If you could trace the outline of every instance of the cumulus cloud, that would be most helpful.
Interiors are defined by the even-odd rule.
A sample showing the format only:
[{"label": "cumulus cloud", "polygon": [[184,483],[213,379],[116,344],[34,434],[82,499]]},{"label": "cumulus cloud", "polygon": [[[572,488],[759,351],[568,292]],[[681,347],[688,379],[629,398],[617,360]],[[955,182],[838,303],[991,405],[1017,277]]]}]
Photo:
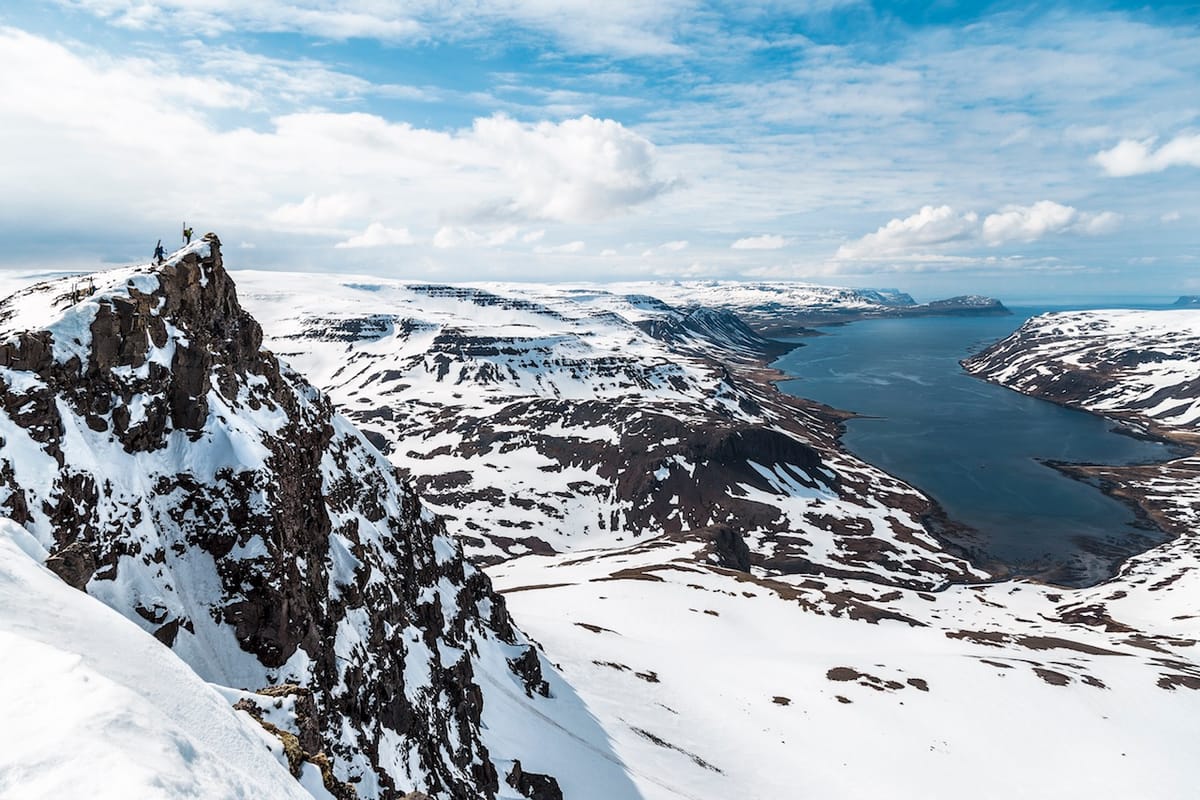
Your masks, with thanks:
[{"label": "cumulus cloud", "polygon": [[777,250],[787,246],[787,241],[783,236],[768,234],[763,235],[741,238],[733,242],[730,246],[732,249],[745,250]]},{"label": "cumulus cloud", "polygon": [[1111,212],[1091,213],[1044,199],[1028,206],[1008,205],[982,219],[974,212],[959,213],[949,206],[926,206],[910,217],[893,219],[875,232],[841,246],[835,257],[842,260],[870,260],[883,258],[916,257],[926,261],[935,261],[936,255],[919,252],[925,249],[943,249],[949,245],[975,246],[982,244],[997,246],[1012,242],[1033,242],[1050,235],[1069,233],[1095,235],[1106,233],[1116,228],[1120,220],[1119,215]]},{"label": "cumulus cloud", "polygon": [[1200,134],[1181,134],[1154,150],[1155,138],[1141,140],[1125,139],[1110,149],[1099,152],[1094,158],[1109,176],[1120,177],[1163,171],[1173,166],[1187,166],[1200,167]]},{"label": "cumulus cloud", "polygon": [[842,259],[874,258],[906,253],[915,248],[933,246],[971,238],[978,229],[978,216],[973,212],[959,214],[947,205],[937,207],[925,206],[915,214],[903,219],[897,218],[890,221],[876,231],[839,248],[835,257]]},{"label": "cumulus cloud", "polygon": [[545,122],[527,124],[500,114],[476,120],[464,139],[504,174],[515,193],[493,208],[493,212],[559,221],[590,221],[608,216],[652,199],[670,189],[673,183],[656,177],[655,147],[648,140],[615,121],[598,119],[586,115],[557,123]]},{"label": "cumulus cloud", "polygon": [[1081,212],[1074,208],[1043,199],[1029,206],[1010,205],[986,217],[983,222],[981,233],[984,242],[994,246],[1014,241],[1031,242],[1052,234],[1071,232],[1093,235],[1109,232],[1117,226],[1120,217],[1110,211],[1094,214]]},{"label": "cumulus cloud", "polygon": [[361,212],[366,206],[365,198],[345,193],[337,193],[329,195],[321,196],[314,194],[307,195],[301,202],[285,204],[272,211],[268,216],[271,221],[285,227],[300,228],[318,228],[336,224],[350,216]]},{"label": "cumulus cloud", "polygon": [[982,228],[983,239],[989,244],[996,245],[1010,241],[1032,242],[1050,233],[1061,231],[1071,224],[1077,215],[1076,209],[1050,201],[1039,201],[1030,206],[1008,206],[996,213],[988,215],[984,220]]},{"label": "cumulus cloud", "polygon": [[343,249],[354,248],[367,248],[402,245],[411,245],[416,241],[406,227],[396,228],[390,228],[379,222],[372,222],[363,233],[334,244],[335,248]]},{"label": "cumulus cloud", "polygon": [[[461,129],[437,130],[389,120],[372,113],[308,110],[263,117],[229,117],[229,111],[269,106],[256,87],[192,73],[171,59],[111,56],[0,26],[0,152],[11,154],[0,171],[0,212],[11,226],[49,218],[95,220],[126,233],[184,216],[207,229],[231,229],[265,247],[271,232],[316,234],[330,237],[330,244],[372,240],[368,226],[386,220],[404,220],[412,231],[452,227],[433,243],[442,247],[511,242],[526,222],[587,223],[624,214],[670,190],[653,143],[618,122],[587,116],[550,122],[521,121],[505,115],[486,116]],[[329,87],[334,100],[358,88],[333,80]],[[537,242],[539,226],[532,226],[526,244]],[[464,197],[478,205],[464,209]]]}]

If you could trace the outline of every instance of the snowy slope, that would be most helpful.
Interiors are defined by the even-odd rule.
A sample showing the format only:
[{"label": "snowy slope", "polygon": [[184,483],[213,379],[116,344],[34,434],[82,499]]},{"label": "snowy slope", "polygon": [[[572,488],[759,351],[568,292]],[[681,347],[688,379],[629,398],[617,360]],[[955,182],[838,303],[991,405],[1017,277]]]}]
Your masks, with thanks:
[{"label": "snowy slope", "polygon": [[29,533],[8,519],[0,519],[0,708],[4,708],[4,723],[0,727],[0,797],[35,799],[79,796],[84,786],[90,798],[159,798],[200,797],[212,800],[310,797],[272,754],[259,726],[224,700],[173,653],[141,629],[95,599],[73,589],[41,565],[46,553]]},{"label": "snowy slope", "polygon": [[[1127,588],[1116,584],[1089,593],[1015,582],[926,593],[843,579],[764,580],[710,568],[698,568],[686,549],[673,548],[585,559],[527,556],[489,569],[521,625],[536,638],[601,719],[644,796],[650,800],[685,798],[958,798],[1056,797],[1063,798],[1133,797],[1182,800],[1193,796],[1200,769],[1191,755],[1200,727],[1200,671],[1195,658],[1195,621],[1173,623],[1192,632],[1186,641],[1120,628],[1133,617],[1119,610],[1110,630],[1082,610]],[[1174,613],[1196,608],[1175,598],[1174,607]]]},{"label": "snowy slope", "polygon": [[136,267],[31,286],[0,303],[0,506],[47,551],[54,571],[171,647],[203,680],[247,691],[293,682],[312,693],[319,727],[313,744],[333,757],[336,777],[354,782],[360,797],[395,797],[417,788],[436,798],[523,796],[505,781],[517,758],[532,776],[571,765],[602,783],[620,784],[624,772],[606,753],[603,734],[569,687],[556,678],[512,623],[485,575],[463,560],[459,547],[378,452],[303,378],[260,348],[261,328],[240,306],[213,236],[175,253],[163,267]]},{"label": "snowy slope", "polygon": [[1017,390],[1084,407],[1098,412],[1126,414],[1175,429],[1188,430],[1200,427],[1200,310],[1133,311],[1128,309],[1047,314],[1032,319],[1000,343],[970,359],[966,365],[970,371]]}]

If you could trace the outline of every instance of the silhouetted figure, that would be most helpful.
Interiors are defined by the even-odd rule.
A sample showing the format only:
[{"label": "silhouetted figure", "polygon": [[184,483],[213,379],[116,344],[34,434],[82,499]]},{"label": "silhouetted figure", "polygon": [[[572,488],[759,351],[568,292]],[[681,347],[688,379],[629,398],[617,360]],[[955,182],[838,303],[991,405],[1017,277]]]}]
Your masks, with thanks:
[{"label": "silhouetted figure", "polygon": [[161,265],[165,259],[165,250],[160,239],[157,244],[154,253],[155,263]]},{"label": "silhouetted figure", "polygon": [[192,236],[194,230],[190,227],[186,226],[185,222],[182,233],[185,245],[190,243]]}]

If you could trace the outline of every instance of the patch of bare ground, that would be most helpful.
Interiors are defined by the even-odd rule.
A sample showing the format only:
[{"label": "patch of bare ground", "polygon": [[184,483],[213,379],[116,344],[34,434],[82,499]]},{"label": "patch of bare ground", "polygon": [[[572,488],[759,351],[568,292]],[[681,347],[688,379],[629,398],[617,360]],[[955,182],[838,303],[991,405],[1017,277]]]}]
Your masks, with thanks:
[{"label": "patch of bare ground", "polygon": [[1182,687],[1194,690],[1200,690],[1200,677],[1192,675],[1187,675],[1168,673],[1161,675],[1156,684],[1161,688],[1174,691],[1177,687]]},{"label": "patch of bare ground", "polygon": [[826,674],[827,679],[837,682],[853,682],[859,685],[879,691],[895,691],[911,687],[925,692],[929,691],[928,683],[922,678],[907,678],[905,684],[895,680],[886,679],[848,667],[835,667],[828,670]]},{"label": "patch of bare ground", "polygon": [[1042,667],[1034,667],[1033,670],[1036,675],[1049,684],[1057,686],[1063,686],[1068,684],[1072,681],[1070,677],[1062,673]]},{"label": "patch of bare ground", "polygon": [[960,630],[945,632],[948,638],[967,641],[982,645],[1000,648],[1014,644],[1033,650],[1043,650],[1062,649],[1092,655],[1120,655],[1127,656],[1131,654],[1052,636],[1017,635],[996,631],[974,631]]}]

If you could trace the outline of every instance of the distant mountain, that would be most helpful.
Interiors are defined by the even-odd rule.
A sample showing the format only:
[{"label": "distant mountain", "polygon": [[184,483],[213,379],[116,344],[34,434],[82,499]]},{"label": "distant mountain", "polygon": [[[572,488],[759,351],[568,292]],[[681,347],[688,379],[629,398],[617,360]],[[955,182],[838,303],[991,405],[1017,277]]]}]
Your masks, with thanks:
[{"label": "distant mountain", "polygon": [[1178,298],[1173,305],[1176,307],[1200,307],[1200,296],[1196,295],[1183,295]]},{"label": "distant mountain", "polygon": [[[475,557],[487,564],[532,552],[546,554],[624,545],[666,534],[702,544],[723,564],[785,573],[808,569],[929,586],[973,574],[964,563],[941,552],[920,521],[933,507],[909,487],[842,452],[835,443],[840,415],[776,391],[762,362],[794,347],[762,338],[729,309],[677,308],[643,293],[522,284],[461,286],[241,272],[236,275],[247,303],[275,334],[270,346],[318,382],[405,474]],[[811,528],[846,545],[792,560]],[[863,509],[864,498],[899,511],[885,521]],[[805,516],[807,498],[818,498],[821,519]]]},{"label": "distant mountain", "polygon": [[1001,302],[992,298],[970,295],[918,304],[907,294],[894,289],[855,289],[822,286],[793,282],[691,281],[642,284],[619,284],[607,287],[612,291],[649,293],[678,308],[703,307],[733,311],[763,336],[790,336],[805,333],[808,326],[835,324],[870,318],[920,316],[997,316],[1011,313]]}]

